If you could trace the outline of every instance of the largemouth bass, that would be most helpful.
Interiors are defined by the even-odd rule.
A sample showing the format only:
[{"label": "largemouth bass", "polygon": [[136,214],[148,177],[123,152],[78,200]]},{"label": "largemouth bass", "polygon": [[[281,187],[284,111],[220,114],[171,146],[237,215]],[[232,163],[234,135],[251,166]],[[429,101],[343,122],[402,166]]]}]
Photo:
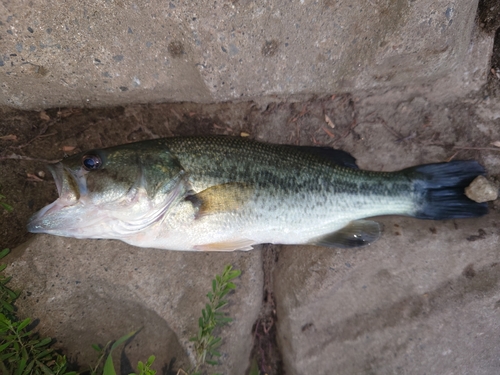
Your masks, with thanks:
[{"label": "largemouth bass", "polygon": [[345,248],[365,245],[377,239],[381,232],[379,224],[365,218],[383,215],[404,215],[424,219],[444,219],[477,217],[487,213],[487,204],[474,202],[465,196],[464,189],[476,177],[485,173],[483,167],[475,161],[458,161],[418,166],[395,172],[375,172],[359,170],[353,157],[342,151],[324,147],[277,145],[263,143],[243,138],[209,136],[205,137],[177,137],[139,142],[109,148],[93,150],[69,157],[49,167],[56,182],[59,198],[33,216],[27,226],[30,232],[80,238],[118,239],[136,246],[175,250],[229,251],[251,249],[253,245],[263,243],[286,244],[307,244]]}]

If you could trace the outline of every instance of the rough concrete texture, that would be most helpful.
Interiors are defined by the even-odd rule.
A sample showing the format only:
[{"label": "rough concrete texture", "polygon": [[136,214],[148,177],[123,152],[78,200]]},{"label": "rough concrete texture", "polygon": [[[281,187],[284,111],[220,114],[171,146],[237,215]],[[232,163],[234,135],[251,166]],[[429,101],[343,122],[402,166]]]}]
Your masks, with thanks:
[{"label": "rough concrete texture", "polygon": [[304,374],[497,374],[500,368],[498,349],[500,345],[500,254],[498,250],[499,234],[497,224],[500,217],[496,214],[483,219],[466,221],[460,220],[437,223],[398,218],[384,219],[385,232],[381,240],[366,248],[335,251],[310,247],[281,248],[274,276],[278,313],[278,335],[287,375]]},{"label": "rough concrete texture", "polygon": [[485,82],[493,38],[491,34],[480,32],[474,22],[478,1],[460,0],[391,1],[387,0],[342,2],[330,0],[272,1],[198,1],[186,3],[156,0],[145,2],[125,0],[55,2],[42,0],[0,2],[0,69],[1,79],[0,104],[26,109],[66,106],[88,107],[136,103],[175,101],[211,102],[279,95],[285,97],[403,87],[439,98],[460,95],[477,89]]},{"label": "rough concrete texture", "polygon": [[57,338],[57,346],[68,353],[71,361],[77,361],[83,369],[96,363],[96,354],[90,345],[95,344],[103,345],[135,330],[140,330],[134,338],[128,342],[121,354],[115,352],[115,361],[122,374],[130,374],[139,360],[145,361],[153,353],[156,357],[154,368],[164,374],[175,374],[180,367],[187,371],[191,365],[189,357],[193,358],[193,348],[189,338],[197,334],[199,318],[207,300],[206,294],[211,288],[211,280],[229,264],[244,271],[236,282],[238,296],[236,300],[230,295],[227,311],[234,321],[217,332],[224,337],[220,358],[221,366],[215,366],[212,370],[227,374],[243,374],[249,364],[249,353],[252,347],[251,330],[260,310],[258,301],[262,301],[262,269],[260,251],[241,253],[187,253],[134,248],[118,241],[82,241],[40,235],[15,250],[8,272],[14,276],[14,284],[23,290],[23,297],[17,303],[24,316],[44,317],[41,332],[45,335]]},{"label": "rough concrete texture", "polygon": [[[57,337],[66,354],[85,365],[94,359],[90,343],[104,343],[136,328],[145,327],[125,349],[131,365],[153,353],[158,356],[158,364],[165,365],[175,356],[174,369],[186,362],[191,349],[188,340],[193,334],[211,278],[228,262],[244,271],[235,294],[231,295],[229,313],[237,319],[222,331],[223,374],[244,375],[254,342],[254,354],[262,373],[273,374],[452,374],[494,374],[498,372],[500,276],[498,244],[500,215],[495,201],[490,214],[482,219],[432,222],[397,217],[380,219],[386,229],[381,239],[367,248],[341,250],[312,247],[278,247],[278,261],[270,260],[264,269],[273,275],[274,285],[265,285],[264,309],[260,311],[264,278],[261,269],[261,249],[246,253],[217,254],[184,253],[134,248],[116,241],[80,241],[40,235],[27,245],[16,250],[7,271],[14,276],[13,283],[24,291],[18,306],[22,315],[40,318],[40,332]],[[361,168],[375,170],[394,170],[417,164],[455,159],[477,159],[487,168],[489,178],[498,181],[500,174],[499,149],[490,145],[500,139],[500,109],[497,98],[468,98],[437,105],[422,97],[397,101],[392,95],[363,97],[338,96],[302,103],[271,103],[263,108],[254,103],[212,105],[174,104],[87,111],[72,111],[64,118],[57,110],[30,114],[6,114],[5,134],[17,134],[18,141],[6,141],[2,156],[14,152],[35,158],[58,159],[63,153],[167,135],[249,133],[252,138],[294,144],[329,145],[352,152]],[[17,208],[4,219],[25,209],[27,215],[55,198],[55,187],[49,176],[38,182],[27,180],[20,172],[37,174],[44,164],[39,161],[0,159],[8,188],[20,191],[21,196],[10,202]],[[265,356],[276,338],[282,357],[274,358],[275,368]],[[48,118],[54,119],[47,137],[36,137]],[[14,197],[12,190],[2,190],[3,195]],[[36,199],[34,206],[25,199]],[[68,144],[75,148],[64,152]]]},{"label": "rough concrete texture", "polygon": [[[83,13],[86,2],[63,7],[48,3],[40,14],[41,3],[1,3],[13,16],[1,22],[8,32],[0,40],[5,46],[21,34],[33,38],[35,66],[15,58],[27,58],[27,37],[4,59],[1,68],[12,72],[0,84],[12,105],[28,108],[59,104],[89,105],[160,100],[185,95],[200,101],[275,93],[326,92],[330,94],[303,101],[266,97],[257,101],[203,105],[185,103],[93,109],[49,109],[38,113],[0,109],[0,191],[14,207],[13,213],[0,210],[0,248],[13,247],[27,237],[24,225],[31,214],[56,198],[56,187],[44,169],[45,163],[83,150],[160,137],[197,134],[247,134],[254,139],[280,143],[331,146],[353,153],[362,169],[390,171],[418,164],[458,159],[476,159],[486,167],[490,181],[500,182],[500,89],[500,29],[490,71],[484,66],[490,37],[475,31],[472,23],[474,3],[395,3],[406,16],[385,38],[392,43],[366,53],[382,35],[372,31],[373,39],[355,41],[365,46],[357,50],[353,42],[359,30],[341,23],[343,6],[337,2],[311,3],[288,5],[304,14],[293,34],[265,34],[264,18],[272,29],[282,18],[281,30],[288,30],[292,14],[279,5],[239,2],[198,5],[197,21],[185,16],[185,5],[151,3],[141,4],[102,2],[99,9]],[[120,361],[123,374],[151,354],[157,355],[156,369],[168,371],[187,366],[193,351],[188,340],[193,335],[211,278],[229,263],[244,271],[227,310],[236,320],[220,332],[224,341],[220,371],[228,375],[244,374],[252,355],[262,374],[499,374],[500,320],[499,201],[490,204],[491,213],[482,219],[432,222],[397,217],[380,219],[385,228],[382,239],[367,248],[344,250],[309,247],[264,247],[248,253],[212,254],[183,253],[134,248],[116,241],[81,241],[38,235],[7,258],[13,285],[24,290],[17,304],[21,315],[39,319],[38,331],[56,337],[63,352],[83,366],[95,362],[90,343],[104,344],[134,329],[144,327],[127,345]],[[403,64],[411,82],[436,82],[410,94],[406,89],[331,95],[334,90],[404,85]],[[311,44],[311,34],[324,36],[340,24],[344,39],[325,40],[342,50],[331,49],[332,59],[317,56],[324,44]],[[363,19],[355,2],[350,4],[357,27],[370,29],[370,19],[395,16],[379,11],[384,4],[371,1],[374,11]],[[152,38],[165,19],[183,26],[162,39]],[[400,33],[416,22],[409,13],[415,7],[419,7],[423,34]],[[375,68],[384,73],[391,56],[397,61],[385,82],[370,76]],[[477,84],[489,73],[488,85],[478,93],[450,100]],[[343,66],[343,82],[323,72],[335,65]],[[124,14],[135,9],[138,19],[130,26]],[[136,29],[155,14],[155,21],[145,32]],[[434,52],[435,59],[419,60],[424,52]],[[359,71],[351,61],[363,53]],[[249,76],[253,79],[250,93],[243,88]],[[256,17],[244,24],[243,11]],[[159,44],[157,62],[150,51]],[[468,40],[465,53],[457,39]],[[130,83],[142,71],[137,87]],[[443,34],[448,48],[439,49]],[[450,89],[437,102],[435,94]],[[231,42],[239,51],[231,57]],[[331,17],[325,22],[317,9]],[[192,68],[199,60],[210,63]],[[414,51],[415,60],[402,51]],[[439,47],[423,48],[430,41]],[[32,25],[22,24],[29,15]],[[229,17],[215,20],[221,12]],[[168,6],[171,16],[161,13]],[[272,41],[279,41],[275,54]],[[73,31],[86,30],[85,37]],[[460,32],[452,31],[461,21]],[[66,70],[71,62],[75,73]],[[316,23],[309,18],[316,11]],[[227,30],[234,25],[234,36]]]}]

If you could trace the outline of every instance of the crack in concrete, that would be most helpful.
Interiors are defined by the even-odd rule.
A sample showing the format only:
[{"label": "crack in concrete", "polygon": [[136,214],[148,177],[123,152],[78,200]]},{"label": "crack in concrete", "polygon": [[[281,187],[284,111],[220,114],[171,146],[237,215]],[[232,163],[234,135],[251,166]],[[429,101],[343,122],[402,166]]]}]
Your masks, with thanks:
[{"label": "crack in concrete", "polygon": [[264,277],[263,298],[260,314],[252,329],[253,341],[253,347],[250,358],[256,361],[260,372],[269,375],[285,375],[284,367],[281,353],[277,341],[277,326],[276,299],[274,295],[274,282],[273,275],[275,266],[278,260],[279,252],[278,247],[271,245],[262,245],[262,264]]}]

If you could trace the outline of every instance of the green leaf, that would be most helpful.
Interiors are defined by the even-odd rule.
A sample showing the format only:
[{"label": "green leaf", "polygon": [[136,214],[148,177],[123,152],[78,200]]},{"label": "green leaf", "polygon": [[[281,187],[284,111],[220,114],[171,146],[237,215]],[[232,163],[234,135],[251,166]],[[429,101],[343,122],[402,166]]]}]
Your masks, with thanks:
[{"label": "green leaf", "polygon": [[48,338],[43,339],[39,342],[36,344],[32,346],[35,348],[37,348],[45,346],[51,343],[52,342],[52,338]]},{"label": "green leaf", "polygon": [[107,357],[103,370],[103,375],[116,375],[116,371],[115,371],[111,354],[111,351],[110,353]]},{"label": "green leaf", "polygon": [[228,301],[226,300],[221,300],[217,305],[215,309],[216,310],[220,309],[221,308],[226,305],[227,305]]},{"label": "green leaf", "polygon": [[40,353],[35,356],[35,359],[40,360],[41,360],[46,356],[53,352],[53,349],[45,349]]},{"label": "green leaf", "polygon": [[9,254],[10,250],[11,249],[6,248],[0,251],[0,259],[4,257],[8,254]]},{"label": "green leaf", "polygon": [[251,365],[249,373],[249,375],[260,375],[260,373],[257,360],[254,356],[254,358],[252,358]]},{"label": "green leaf", "polygon": [[241,270],[236,270],[234,271],[233,271],[228,274],[228,278],[231,279],[233,279],[239,277],[241,274]]},{"label": "green leaf", "polygon": [[218,362],[213,360],[208,360],[207,358],[206,363],[207,363],[211,365],[218,365]]},{"label": "green leaf", "polygon": [[230,282],[228,282],[226,286],[226,288],[232,289],[236,289],[236,285],[234,283]]},{"label": "green leaf", "polygon": [[18,333],[28,325],[31,321],[31,319],[30,318],[26,318],[26,319],[19,323],[19,325],[17,327],[17,331]]},{"label": "green leaf", "polygon": [[221,339],[222,341],[221,337],[213,337],[213,339],[211,343],[209,344],[213,347],[219,346],[221,343]]},{"label": "green leaf", "polygon": [[33,367],[35,363],[35,360],[32,360],[25,369],[23,373],[23,375],[30,375]]},{"label": "green leaf", "polygon": [[6,289],[6,291],[9,297],[13,300],[17,299],[19,295],[19,293],[17,293],[14,291],[10,289]]},{"label": "green leaf", "polygon": [[114,342],[110,349],[109,353],[106,359],[103,370],[103,375],[116,375],[116,371],[115,371],[112,358],[112,354],[113,350],[136,334],[137,331],[133,331],[123,336]]},{"label": "green leaf", "polygon": [[16,371],[15,374],[16,375],[21,375],[23,371],[26,366],[27,362],[27,358],[21,358],[21,359],[17,365],[18,366]]},{"label": "green leaf", "polygon": [[102,350],[100,346],[96,344],[93,344],[91,345],[94,350],[98,352],[101,352]]},{"label": "green leaf", "polygon": [[112,351],[117,347],[129,339],[137,333],[137,331],[133,331],[123,336],[117,340],[116,341],[111,347],[110,351]]},{"label": "green leaf", "polygon": [[3,300],[0,300],[0,303],[5,310],[7,310],[7,311],[12,313],[14,311],[14,307],[10,304]]},{"label": "green leaf", "polygon": [[0,355],[0,362],[3,362],[9,358],[10,358],[15,355],[19,353],[16,352],[10,352],[12,353],[8,353]]},{"label": "green leaf", "polygon": [[42,369],[43,373],[47,375],[53,375],[53,373],[46,365],[41,362],[37,360],[36,359],[36,363],[39,368]]},{"label": "green leaf", "polygon": [[221,356],[221,353],[215,350],[209,350],[209,352],[212,356],[219,357]]},{"label": "green leaf", "polygon": [[208,304],[206,304],[206,310],[208,315],[212,315],[212,309],[210,305]]}]

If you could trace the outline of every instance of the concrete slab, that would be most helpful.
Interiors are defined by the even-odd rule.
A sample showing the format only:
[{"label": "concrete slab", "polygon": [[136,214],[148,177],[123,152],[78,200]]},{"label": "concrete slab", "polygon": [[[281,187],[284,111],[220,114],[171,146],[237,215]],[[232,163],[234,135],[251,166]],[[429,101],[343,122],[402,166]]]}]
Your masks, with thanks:
[{"label": "concrete slab", "polygon": [[131,331],[140,330],[134,339],[129,341],[122,352],[115,355],[115,362],[122,373],[131,373],[139,360],[145,361],[153,353],[157,358],[153,367],[158,371],[168,369],[172,371],[182,368],[187,371],[194,354],[190,338],[198,332],[198,320],[207,301],[206,294],[211,290],[211,280],[229,264],[243,273],[237,281],[237,292],[229,296],[228,314],[235,320],[217,332],[223,337],[221,365],[212,367],[214,372],[243,374],[249,365],[250,352],[252,348],[252,326],[258,315],[262,298],[262,267],[259,251],[234,253],[190,253],[134,248],[118,241],[84,241],[41,235],[14,250],[12,263],[6,271],[13,276],[12,285],[24,291],[16,304],[24,316],[40,318],[43,334],[57,339],[56,347],[63,348],[72,361],[77,361],[82,368],[96,364],[96,356],[91,344],[105,345],[108,341],[115,340]]},{"label": "concrete slab", "polygon": [[[270,315],[277,309],[278,318],[265,327],[278,327],[277,334],[287,373],[381,373],[462,373],[495,374],[498,364],[498,284],[498,202],[493,202],[491,215],[479,220],[448,222],[424,222],[399,218],[384,219],[385,233],[380,241],[365,249],[340,250],[293,247],[281,248],[274,277],[275,288],[265,288]],[[56,198],[56,188],[48,174],[41,176],[46,159],[52,160],[87,149],[166,136],[196,134],[249,134],[251,138],[278,143],[331,146],[353,153],[362,169],[394,170],[418,164],[456,159],[476,159],[484,165],[493,181],[500,179],[499,149],[493,144],[500,140],[499,100],[493,95],[477,95],[437,104],[426,95],[406,96],[392,89],[383,95],[331,95],[305,102],[269,101],[201,105],[184,103],[92,110],[48,110],[42,113],[11,111],[0,117],[0,134],[16,136],[0,140],[0,162],[5,183],[2,192],[16,209],[11,213],[1,212],[0,238],[6,247],[26,236],[24,227],[29,215]],[[228,374],[243,374],[248,362],[248,346],[261,332],[251,335],[252,322],[269,323],[257,317],[262,300],[262,279],[260,251],[243,254],[185,254],[132,248],[116,242],[70,240],[41,235],[24,250],[7,270],[12,270],[16,284],[24,290],[19,312],[39,318],[41,332],[54,335],[84,365],[94,353],[81,351],[97,341],[103,343],[135,327],[146,326],[139,337],[126,350],[131,363],[154,353],[161,363],[168,363],[173,352],[177,365],[189,360],[190,347],[187,339],[193,334],[209,280],[228,262],[244,270],[237,293],[231,297],[230,313],[238,320],[221,334],[230,340],[223,348],[223,371]],[[98,318],[103,323],[96,332],[85,332]],[[9,159],[13,153],[21,159]]]},{"label": "concrete slab", "polygon": [[360,1],[341,2],[328,0],[274,1],[197,1],[187,3],[155,0],[146,2],[126,0],[52,2],[45,0],[1,2],[0,37],[0,104],[26,109],[36,109],[63,106],[89,107],[172,101],[206,102],[255,99],[264,96],[303,97],[332,93],[403,87],[434,92],[436,98],[460,95],[478,89],[485,81],[493,39],[492,35],[480,32],[474,24],[478,1],[457,0],[452,3],[446,0],[406,1]]},{"label": "concrete slab", "polygon": [[498,224],[500,216],[496,213],[482,219],[466,221],[425,222],[404,218],[384,218],[385,232],[381,240],[365,248],[341,250],[307,247],[281,249],[274,276],[278,321],[278,337],[287,375],[305,374],[495,374],[500,367],[498,352],[500,345],[500,261]]}]

